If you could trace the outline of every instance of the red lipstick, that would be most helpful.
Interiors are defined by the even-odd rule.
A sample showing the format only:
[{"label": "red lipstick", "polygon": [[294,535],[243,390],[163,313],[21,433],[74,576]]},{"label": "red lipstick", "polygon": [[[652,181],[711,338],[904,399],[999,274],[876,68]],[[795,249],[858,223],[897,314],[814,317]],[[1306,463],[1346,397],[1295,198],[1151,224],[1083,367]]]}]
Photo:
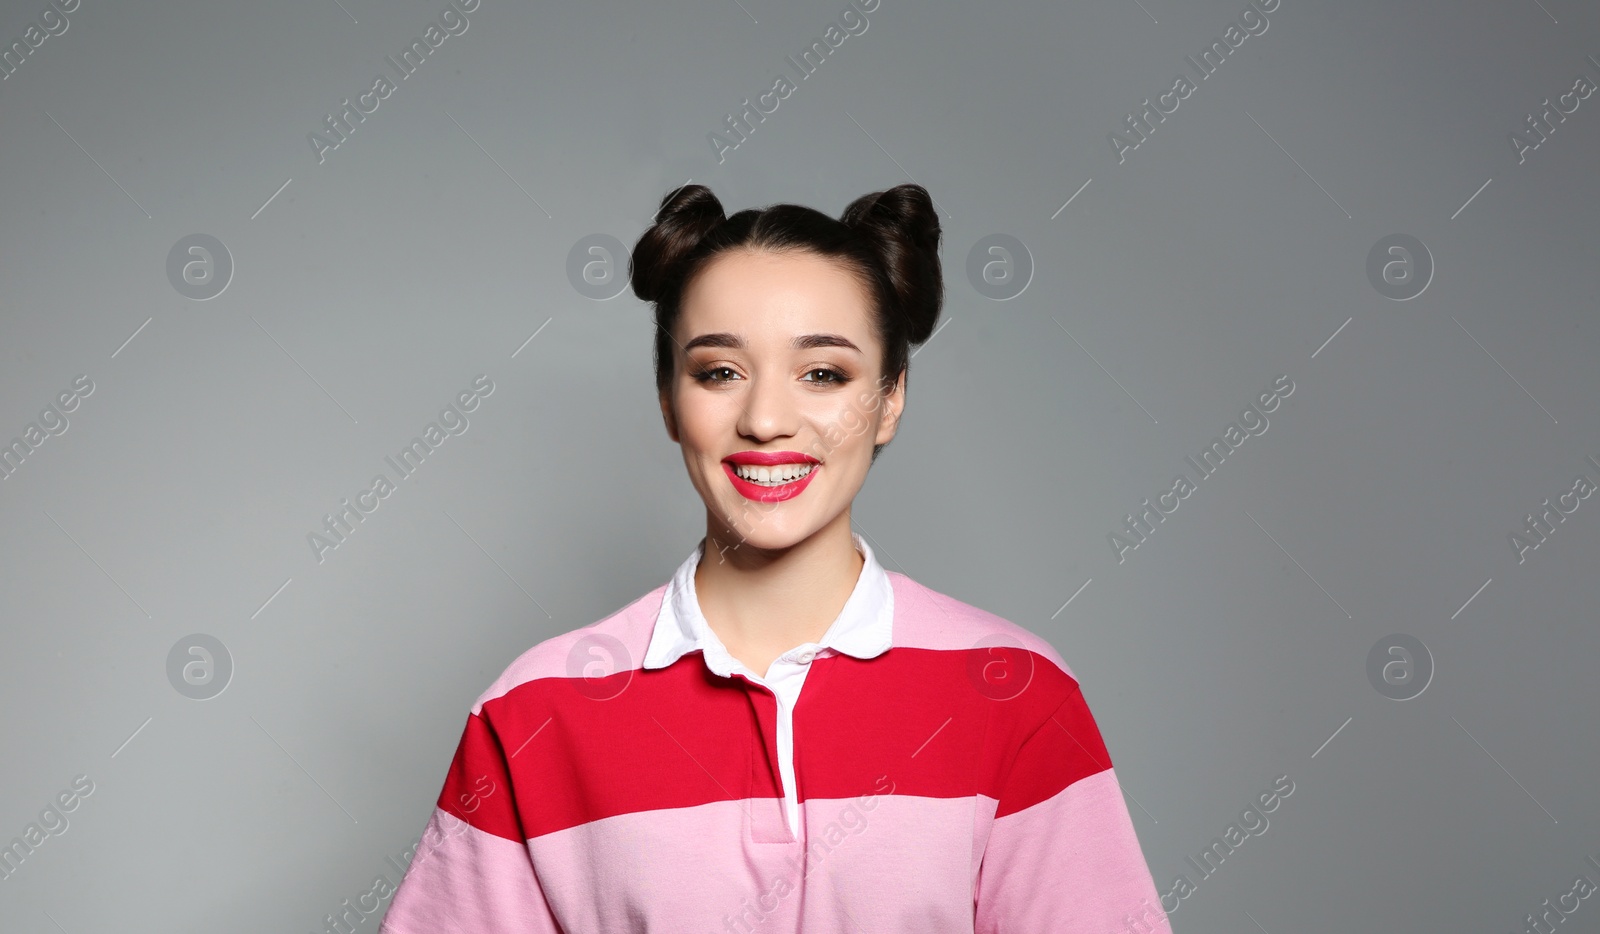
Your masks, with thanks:
[{"label": "red lipstick", "polygon": [[[776,502],[789,499],[800,494],[820,470],[821,462],[816,458],[800,452],[788,451],[769,452],[757,451],[744,451],[729,456],[723,460],[724,471],[737,491],[746,498],[761,502]],[[771,466],[789,464],[814,464],[811,471],[799,479],[776,486],[769,486],[742,479],[733,469],[737,465]]]}]

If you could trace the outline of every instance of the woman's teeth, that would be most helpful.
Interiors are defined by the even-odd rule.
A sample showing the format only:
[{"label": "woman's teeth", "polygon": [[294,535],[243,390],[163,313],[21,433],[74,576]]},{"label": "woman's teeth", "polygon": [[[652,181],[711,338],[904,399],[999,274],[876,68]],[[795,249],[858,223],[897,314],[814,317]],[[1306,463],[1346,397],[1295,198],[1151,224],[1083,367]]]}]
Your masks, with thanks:
[{"label": "woman's teeth", "polygon": [[742,479],[763,485],[775,486],[795,481],[808,475],[817,464],[791,464],[768,467],[736,464],[732,465],[734,472]]}]

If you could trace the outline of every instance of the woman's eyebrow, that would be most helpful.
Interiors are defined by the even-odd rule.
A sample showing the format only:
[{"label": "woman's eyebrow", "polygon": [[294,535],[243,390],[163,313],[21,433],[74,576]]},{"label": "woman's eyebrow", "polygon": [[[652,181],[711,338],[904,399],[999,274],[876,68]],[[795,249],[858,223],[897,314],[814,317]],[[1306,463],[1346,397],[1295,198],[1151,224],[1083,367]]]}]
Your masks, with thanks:
[{"label": "woman's eyebrow", "polygon": [[[791,346],[796,350],[813,349],[823,347],[839,347],[861,353],[860,348],[842,335],[827,333],[819,333],[798,336],[791,341]],[[686,352],[701,346],[738,349],[744,349],[746,345],[741,336],[728,332],[714,332],[697,336],[683,345]]]},{"label": "woman's eyebrow", "polygon": [[794,349],[812,349],[822,347],[838,347],[852,350],[860,354],[860,349],[852,342],[841,335],[830,334],[811,334],[798,337],[791,342]]}]

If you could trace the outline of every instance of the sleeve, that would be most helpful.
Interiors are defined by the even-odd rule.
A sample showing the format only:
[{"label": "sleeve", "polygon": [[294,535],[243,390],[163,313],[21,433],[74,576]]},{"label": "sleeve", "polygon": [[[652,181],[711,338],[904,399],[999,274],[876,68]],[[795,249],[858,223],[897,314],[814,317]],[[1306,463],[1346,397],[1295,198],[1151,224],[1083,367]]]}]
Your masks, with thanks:
[{"label": "sleeve", "polygon": [[455,931],[477,934],[562,934],[541,887],[516,808],[507,756],[493,726],[478,712],[468,718],[436,805],[380,926],[377,934],[438,934]]},{"label": "sleeve", "polygon": [[975,893],[975,934],[1109,934],[1158,934],[1171,931],[1100,732],[1076,683],[1049,717],[1023,741],[1000,788],[996,813],[980,864]]}]

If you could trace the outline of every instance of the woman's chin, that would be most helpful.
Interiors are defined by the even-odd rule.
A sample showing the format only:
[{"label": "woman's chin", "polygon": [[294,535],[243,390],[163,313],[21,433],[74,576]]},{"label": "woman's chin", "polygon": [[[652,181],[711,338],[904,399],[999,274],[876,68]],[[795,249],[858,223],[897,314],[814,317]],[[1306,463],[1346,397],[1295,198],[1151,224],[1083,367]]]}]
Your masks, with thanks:
[{"label": "woman's chin", "polygon": [[784,550],[802,541],[814,531],[813,527],[794,521],[800,516],[786,517],[781,521],[768,514],[764,518],[743,516],[735,512],[738,521],[729,525],[727,531],[733,546],[764,551]]}]

